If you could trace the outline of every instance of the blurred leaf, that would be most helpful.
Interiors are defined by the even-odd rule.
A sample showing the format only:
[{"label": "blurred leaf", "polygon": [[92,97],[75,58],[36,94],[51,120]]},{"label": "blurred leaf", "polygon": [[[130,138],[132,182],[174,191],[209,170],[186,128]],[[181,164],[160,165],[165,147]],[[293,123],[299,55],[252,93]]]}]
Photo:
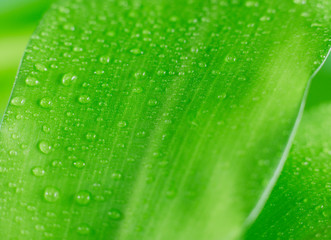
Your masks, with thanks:
[{"label": "blurred leaf", "polygon": [[325,0],[272,2],[268,1],[233,1],[209,2],[200,0],[192,1],[93,1],[63,0],[48,12],[30,42],[23,59],[12,97],[1,127],[0,167],[1,171],[0,238],[42,239],[49,237],[60,239],[92,238],[102,239],[236,239],[242,234],[245,227],[254,222],[270,192],[286,158],[298,119],[309,78],[324,59],[330,46],[330,27],[331,3]]},{"label": "blurred leaf", "polygon": [[331,112],[331,96],[329,93],[331,89],[331,58],[329,57],[325,65],[313,80],[303,118],[295,138],[290,154],[278,181],[269,198],[261,214],[253,225],[248,231],[246,235],[246,239],[300,239],[304,240],[323,239],[327,240],[331,237],[330,224],[330,218],[329,199],[331,199],[330,190],[330,160],[331,148],[330,136]]},{"label": "blurred leaf", "polygon": [[0,117],[2,114],[8,101],[10,94],[19,65],[22,56],[27,43],[43,13],[54,0],[43,1],[45,0],[12,0],[8,1],[0,1],[0,79]]},{"label": "blurred leaf", "polygon": [[311,109],[305,113],[289,157],[282,173],[265,207],[255,223],[249,230],[245,239],[300,239],[305,240],[322,239],[329,240],[331,235],[330,224],[330,210],[329,205],[331,197],[330,190],[330,174],[331,136],[330,132],[331,124],[331,104],[322,104],[321,106]]}]

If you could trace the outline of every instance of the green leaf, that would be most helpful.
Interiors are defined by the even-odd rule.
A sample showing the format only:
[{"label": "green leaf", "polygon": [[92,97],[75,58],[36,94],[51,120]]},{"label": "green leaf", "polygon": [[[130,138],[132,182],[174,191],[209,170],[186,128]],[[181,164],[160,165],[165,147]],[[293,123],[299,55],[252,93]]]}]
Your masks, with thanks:
[{"label": "green leaf", "polygon": [[0,168],[1,172],[0,238],[43,239],[47,237],[58,239],[76,239],[82,237],[97,239],[235,239],[254,221],[264,204],[285,161],[303,105],[303,101],[310,77],[324,59],[330,47],[330,27],[331,5],[328,0],[302,1],[183,1],[137,1],[99,1],[63,0],[52,7],[41,23],[27,47],[12,96],[1,126]]},{"label": "green leaf", "polygon": [[330,161],[331,147],[330,138],[331,100],[329,92],[331,88],[330,80],[331,72],[331,58],[323,69],[313,81],[303,118],[292,146],[290,154],[278,181],[269,198],[262,212],[256,221],[247,232],[246,239],[252,239],[256,240],[261,239],[324,239],[326,240],[330,238],[330,211],[329,207],[330,191]]}]

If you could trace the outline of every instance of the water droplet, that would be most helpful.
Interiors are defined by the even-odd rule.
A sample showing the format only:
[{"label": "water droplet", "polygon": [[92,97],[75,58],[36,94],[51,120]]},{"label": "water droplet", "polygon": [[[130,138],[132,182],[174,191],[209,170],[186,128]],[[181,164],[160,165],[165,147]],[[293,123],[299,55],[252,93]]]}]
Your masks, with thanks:
[{"label": "water droplet", "polygon": [[86,205],[90,202],[91,198],[91,196],[90,192],[86,191],[79,191],[75,196],[74,198],[77,204],[82,205]]},{"label": "water droplet", "polygon": [[89,140],[95,140],[97,136],[94,132],[89,132],[88,134],[87,132],[86,139]]},{"label": "water droplet", "polygon": [[77,228],[77,233],[81,235],[89,235],[91,231],[91,227],[90,229],[89,225],[85,224],[80,224]]},{"label": "water droplet", "polygon": [[144,53],[140,50],[141,49],[136,48],[132,49],[131,48],[130,52],[135,55],[140,55]]},{"label": "water droplet", "polygon": [[51,162],[51,166],[57,168],[62,167],[62,162],[58,160],[54,160]]},{"label": "water droplet", "polygon": [[225,61],[231,63],[232,61],[232,63],[236,61],[236,57],[234,56],[232,56],[228,55],[225,59]]},{"label": "water droplet", "polygon": [[97,70],[94,72],[96,75],[100,75],[104,74],[104,70],[99,70],[101,69]]},{"label": "water droplet", "polygon": [[52,150],[52,146],[46,141],[40,141],[38,146],[39,146],[40,151],[45,154],[49,154]]},{"label": "water droplet", "polygon": [[39,85],[39,82],[36,78],[32,77],[27,77],[25,81],[25,82],[27,85],[32,87],[35,86]]},{"label": "water droplet", "polygon": [[118,122],[117,126],[121,128],[123,128],[127,126],[127,122],[125,121],[122,121]]},{"label": "water droplet", "polygon": [[136,87],[132,89],[132,90],[133,93],[137,93],[138,94],[143,92],[143,89],[140,87]]},{"label": "water droplet", "polygon": [[199,65],[199,67],[203,68],[207,67],[207,64],[202,62],[201,62],[197,65]]},{"label": "water droplet", "polygon": [[35,229],[38,231],[45,231],[45,227],[43,225],[37,224],[36,226],[35,224]]},{"label": "water droplet", "polygon": [[137,79],[141,79],[146,76],[146,72],[142,71],[138,71],[140,72],[136,72],[134,75],[135,78]]},{"label": "water droplet", "polygon": [[46,187],[44,191],[44,199],[49,202],[56,202],[60,197],[60,193],[58,189],[54,187],[50,186],[48,187]]},{"label": "water droplet", "polygon": [[112,195],[112,193],[113,193],[111,189],[105,189],[104,192],[104,194],[108,196]]},{"label": "water droplet", "polygon": [[42,108],[51,108],[53,104],[51,99],[47,97],[43,98],[42,98],[39,103]]},{"label": "water droplet", "polygon": [[21,97],[15,97],[11,100],[11,104],[15,105],[16,106],[22,106],[24,105],[26,101],[25,98]]},{"label": "water droplet", "polygon": [[259,5],[260,4],[256,1],[247,1],[246,3],[245,1],[245,6],[248,7],[258,7]]},{"label": "water droplet", "polygon": [[101,202],[105,201],[105,197],[102,195],[96,195],[94,198],[95,200]]},{"label": "water droplet", "polygon": [[64,25],[63,28],[64,29],[70,31],[75,31],[75,26],[72,24],[68,23]]},{"label": "water droplet", "polygon": [[31,169],[33,175],[39,177],[44,176],[45,172],[45,170],[43,168],[39,167],[35,167]]},{"label": "water droplet", "polygon": [[102,64],[106,64],[110,62],[110,57],[108,56],[101,56],[99,60]]},{"label": "water droplet", "polygon": [[47,68],[42,64],[37,63],[36,65],[35,63],[35,68],[39,71],[43,72],[47,71]]},{"label": "water droplet", "polygon": [[146,136],[146,132],[144,131],[138,131],[136,134],[137,137],[142,138]]},{"label": "water droplet", "polygon": [[148,101],[148,105],[151,106],[156,106],[158,103],[159,102],[155,99],[151,99]]},{"label": "water droplet", "polygon": [[84,49],[78,46],[75,46],[73,49],[73,51],[78,52],[82,52],[83,50]]},{"label": "water droplet", "polygon": [[262,16],[260,19],[260,21],[269,21],[270,19],[270,17],[268,16]]},{"label": "water droplet", "polygon": [[9,153],[10,156],[17,156],[17,152],[14,150],[10,150]]},{"label": "water droplet", "polygon": [[122,174],[118,172],[114,172],[114,174],[113,172],[111,176],[112,178],[112,179],[116,180],[120,180],[122,178]]},{"label": "water droplet", "polygon": [[228,96],[227,95],[226,93],[223,93],[217,96],[219,100],[220,99],[224,99]]},{"label": "water droplet", "polygon": [[48,125],[43,125],[42,130],[44,131],[42,132],[49,133],[51,129],[50,128]]},{"label": "water droplet", "polygon": [[306,0],[294,0],[292,1],[296,4],[300,4],[302,5],[306,4]]},{"label": "water droplet", "polygon": [[108,211],[108,215],[111,219],[116,220],[120,220],[122,216],[121,212],[119,210],[115,209],[110,209],[112,210]]},{"label": "water droplet", "polygon": [[75,74],[71,73],[67,73],[63,75],[62,80],[62,84],[66,86],[68,86],[75,82],[77,78],[77,76]]},{"label": "water droplet", "polygon": [[80,96],[78,100],[79,100],[80,103],[85,104],[89,103],[91,101],[90,97],[86,95],[81,95],[83,96]]},{"label": "water droplet", "polygon": [[82,160],[78,160],[73,162],[73,166],[79,169],[81,169],[85,167],[86,165],[86,163]]}]

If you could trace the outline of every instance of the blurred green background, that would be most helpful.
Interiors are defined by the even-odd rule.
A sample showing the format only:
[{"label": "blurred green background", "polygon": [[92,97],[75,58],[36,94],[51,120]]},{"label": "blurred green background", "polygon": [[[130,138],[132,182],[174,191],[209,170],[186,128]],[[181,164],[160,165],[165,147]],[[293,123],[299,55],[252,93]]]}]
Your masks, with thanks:
[{"label": "blurred green background", "polygon": [[0,115],[1,117],[7,104],[14,82],[17,71],[26,46],[30,37],[44,13],[52,2],[52,0],[0,0]]}]

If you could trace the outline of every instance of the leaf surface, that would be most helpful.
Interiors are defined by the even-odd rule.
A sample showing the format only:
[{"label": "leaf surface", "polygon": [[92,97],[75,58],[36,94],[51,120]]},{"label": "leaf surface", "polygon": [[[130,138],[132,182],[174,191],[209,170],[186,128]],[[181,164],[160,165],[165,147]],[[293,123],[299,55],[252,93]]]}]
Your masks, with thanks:
[{"label": "leaf surface", "polygon": [[40,239],[48,237],[58,239],[94,238],[101,239],[237,239],[259,213],[285,161],[310,77],[324,59],[330,47],[330,2],[326,0],[304,1],[168,1],[125,1],[72,0],[60,2],[52,7],[33,36],[25,53],[12,96],[1,126],[0,168],[1,172],[0,237],[5,238]]}]

